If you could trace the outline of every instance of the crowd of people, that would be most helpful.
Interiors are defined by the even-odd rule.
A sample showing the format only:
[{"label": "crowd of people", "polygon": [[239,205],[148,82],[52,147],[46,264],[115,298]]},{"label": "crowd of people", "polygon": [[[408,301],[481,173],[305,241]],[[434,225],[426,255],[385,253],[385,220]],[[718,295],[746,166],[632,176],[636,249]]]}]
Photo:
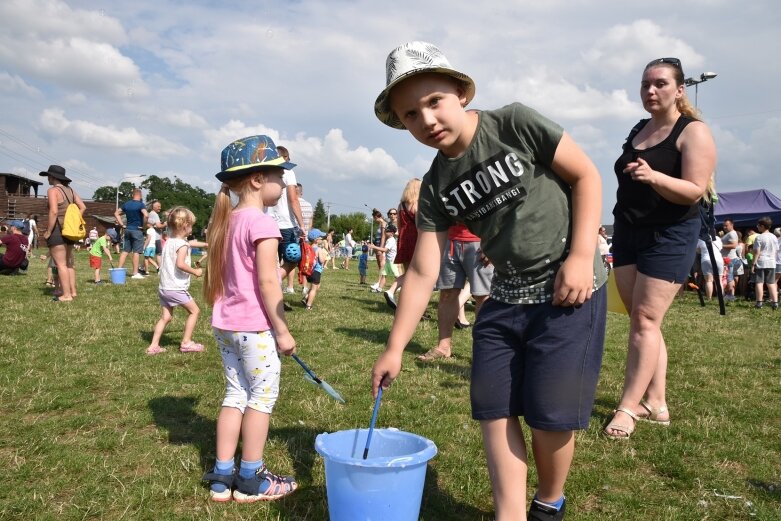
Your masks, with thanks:
[{"label": "crowd of people", "polygon": [[[494,110],[467,110],[477,90],[473,79],[454,68],[435,45],[412,41],[392,51],[387,60],[387,83],[375,102],[375,116],[388,127],[404,130],[437,153],[425,177],[408,181],[397,208],[372,211],[374,232],[368,241],[356,241],[348,228],[341,243],[334,243],[336,231],[314,228],[312,206],[305,200],[287,149],[262,134],[233,141],[222,151],[217,179],[221,182],[204,244],[190,238],[195,218],[186,207],[171,208],[163,218],[159,200],[147,208],[138,189],[114,216],[125,232],[119,266],[131,255],[131,279],[143,279],[154,266],[158,271],[161,314],[146,352],[152,356],[165,352],[159,341],[177,306],[188,312],[179,350],[186,353],[205,350],[192,336],[200,310],[189,290],[191,276],[204,277],[204,300],[212,307],[211,324],[223,364],[227,390],[217,420],[216,463],[206,475],[212,500],[250,502],[282,498],[298,489],[296,479],[269,471],[264,455],[271,414],[279,396],[280,356],[296,353],[296,341],[287,323],[285,293],[295,293],[294,273],[298,267],[304,308],[312,311],[327,266],[349,270],[355,249],[358,253],[358,282],[383,296],[395,315],[386,346],[370,372],[373,393],[390,386],[401,371],[403,353],[425,311],[434,290],[439,291],[437,344],[416,359],[425,363],[453,357],[453,328],[472,328],[471,408],[481,429],[497,520],[522,519],[563,520],[566,509],[564,490],[575,452],[575,432],[589,426],[601,364],[607,313],[606,282],[610,268],[630,318],[623,391],[602,432],[609,439],[628,440],[641,420],[664,427],[672,421],[666,393],[668,350],[660,327],[677,291],[688,279],[698,250],[708,298],[724,276],[727,299],[734,299],[740,277],[752,277],[758,309],[768,293],[772,309],[778,308],[776,283],[781,273],[779,229],[773,237],[770,219],[762,218],[743,238],[729,219],[712,245],[719,253],[713,266],[699,237],[702,223],[699,207],[712,196],[717,153],[710,131],[686,96],[682,63],[676,58],[653,59],[642,71],[639,94],[648,116],[630,130],[614,168],[618,186],[612,246],[600,224],[601,180],[595,165],[561,126],[519,102]],[[60,166],[49,167],[49,227],[44,233],[60,283],[59,302],[76,299],[72,243],[58,235],[65,206],[73,201],[84,212],[84,205]],[[109,230],[91,243],[90,264],[99,283],[102,255],[112,262],[118,240]],[[527,510],[526,480],[529,461],[521,417],[530,430],[538,485]],[[208,247],[205,269],[191,260],[191,247]],[[367,279],[371,255],[377,263],[378,280],[369,286]],[[475,323],[470,325],[462,311],[469,300],[475,305]],[[11,244],[30,244],[26,236],[0,240],[11,252]],[[11,237],[21,235],[21,222],[10,222]]]}]

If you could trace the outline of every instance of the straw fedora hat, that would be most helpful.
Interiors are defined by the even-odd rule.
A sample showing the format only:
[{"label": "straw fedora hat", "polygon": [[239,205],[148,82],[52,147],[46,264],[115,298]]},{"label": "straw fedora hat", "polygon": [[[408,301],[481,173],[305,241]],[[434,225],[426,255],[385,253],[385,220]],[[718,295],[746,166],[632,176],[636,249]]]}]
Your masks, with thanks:
[{"label": "straw fedora hat", "polygon": [[476,90],[474,81],[467,75],[454,69],[440,49],[430,43],[419,41],[414,41],[402,45],[391,51],[386,60],[386,87],[377,98],[375,104],[375,114],[382,123],[397,129],[406,129],[391,109],[389,103],[389,93],[393,87],[402,81],[414,75],[424,73],[441,73],[457,79],[464,86],[467,104],[474,98]]}]

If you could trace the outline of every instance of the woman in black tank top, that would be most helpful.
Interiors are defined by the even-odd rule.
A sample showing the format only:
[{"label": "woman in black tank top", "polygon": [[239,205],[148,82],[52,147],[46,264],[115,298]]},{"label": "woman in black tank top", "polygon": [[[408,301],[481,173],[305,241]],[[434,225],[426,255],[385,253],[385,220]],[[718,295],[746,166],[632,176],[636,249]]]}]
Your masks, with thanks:
[{"label": "woman in black tank top", "polygon": [[670,421],[666,398],[667,348],[661,333],[662,320],[693,262],[700,224],[697,206],[715,169],[716,149],[710,132],[686,97],[681,61],[674,58],[661,58],[648,64],[643,73],[640,92],[643,105],[652,118],[640,122],[631,132],[615,165],[618,181],[617,202],[613,211],[615,217],[613,246],[614,270],[619,293],[630,315],[629,344],[623,393],[612,420],[604,430],[606,436],[617,439],[630,437],[639,418],[667,426]]}]

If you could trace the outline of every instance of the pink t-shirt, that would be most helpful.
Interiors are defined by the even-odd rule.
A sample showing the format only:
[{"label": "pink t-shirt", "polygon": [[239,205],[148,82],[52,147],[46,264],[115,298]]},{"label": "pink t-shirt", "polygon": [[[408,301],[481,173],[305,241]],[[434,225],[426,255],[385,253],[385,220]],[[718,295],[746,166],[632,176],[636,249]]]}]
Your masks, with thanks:
[{"label": "pink t-shirt", "polygon": [[271,329],[267,313],[261,298],[256,270],[256,241],[266,239],[280,239],[281,235],[276,221],[270,216],[255,208],[245,208],[231,213],[227,244],[226,260],[223,275],[224,294],[214,304],[212,318],[212,326],[225,330],[249,332],[265,331]]}]

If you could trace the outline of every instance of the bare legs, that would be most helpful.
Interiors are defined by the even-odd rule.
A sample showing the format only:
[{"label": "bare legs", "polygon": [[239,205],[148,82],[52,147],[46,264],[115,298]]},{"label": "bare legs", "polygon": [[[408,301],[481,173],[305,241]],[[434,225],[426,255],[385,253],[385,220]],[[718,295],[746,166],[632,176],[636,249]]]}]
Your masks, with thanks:
[{"label": "bare legs", "polygon": [[[617,286],[622,299],[630,315],[629,343],[625,373],[624,389],[619,406],[642,414],[640,402],[645,396],[650,406],[656,408],[666,405],[665,396],[667,361],[667,349],[661,333],[661,323],[678,289],[678,284],[648,277],[637,272],[635,265],[619,267],[615,269]],[[616,420],[624,424],[634,421],[624,413],[619,411],[616,415]],[[615,429],[607,429],[609,434],[620,436],[621,432]],[[658,419],[667,419],[665,415]]]},{"label": "bare legs", "polygon": [[[522,429],[519,420],[513,417],[494,420],[485,420],[480,422],[489,474],[491,480],[497,521],[526,520],[526,482],[528,469],[527,452]],[[555,432],[532,429],[532,446],[539,478],[538,498],[542,501],[555,502],[563,496],[563,488],[573,459],[575,443],[573,431]]]},{"label": "bare legs", "polygon": [[75,270],[73,266],[73,246],[64,244],[50,247],[50,254],[57,268],[59,278],[62,291],[62,296],[58,297],[60,301],[71,301],[77,295],[75,277]]},{"label": "bare legs", "polygon": [[235,453],[240,435],[243,441],[242,448],[242,458],[246,461],[257,461],[262,459],[269,428],[270,415],[250,408],[246,409],[243,415],[239,409],[229,407],[222,407],[217,422],[217,459],[222,461],[231,460],[235,457]]}]

